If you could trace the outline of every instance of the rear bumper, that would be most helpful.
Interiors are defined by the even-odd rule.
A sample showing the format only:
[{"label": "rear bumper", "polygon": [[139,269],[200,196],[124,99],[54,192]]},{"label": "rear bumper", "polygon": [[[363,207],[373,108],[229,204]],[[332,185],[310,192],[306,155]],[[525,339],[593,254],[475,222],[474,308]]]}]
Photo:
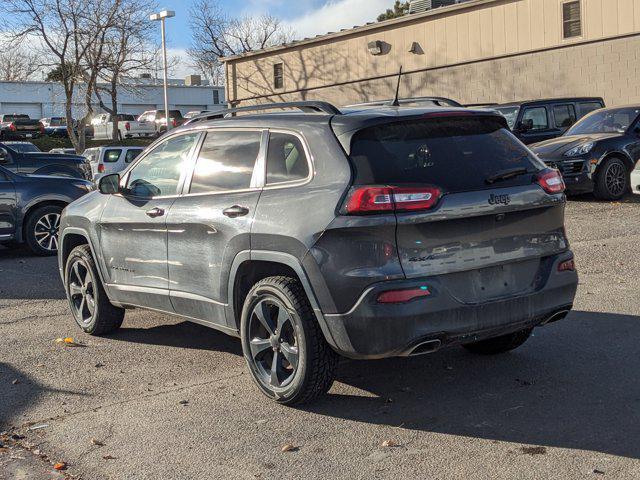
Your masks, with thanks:
[{"label": "rear bumper", "polygon": [[631,184],[632,192],[635,194],[640,194],[640,170],[633,169],[630,176],[631,180]]},{"label": "rear bumper", "polygon": [[38,138],[40,135],[40,131],[18,131],[14,132],[8,131],[3,131],[2,138],[8,140],[29,140]]},{"label": "rear bumper", "polygon": [[[572,258],[572,252],[567,252],[544,260],[546,281],[540,286],[525,294],[496,299],[485,303],[471,304],[461,302],[448,291],[441,276],[429,277],[418,280],[408,280],[379,283],[369,288],[350,311],[343,314],[325,315],[325,320],[332,337],[330,341],[337,352],[347,357],[364,359],[411,355],[417,353],[427,353],[443,346],[476,341],[501,335],[563,318],[572,307],[577,288],[578,277],[576,272],[558,272],[557,267],[560,262]],[[427,284],[432,294],[428,297],[420,298],[404,304],[379,304],[376,300],[379,293],[391,289],[416,287]]]}]

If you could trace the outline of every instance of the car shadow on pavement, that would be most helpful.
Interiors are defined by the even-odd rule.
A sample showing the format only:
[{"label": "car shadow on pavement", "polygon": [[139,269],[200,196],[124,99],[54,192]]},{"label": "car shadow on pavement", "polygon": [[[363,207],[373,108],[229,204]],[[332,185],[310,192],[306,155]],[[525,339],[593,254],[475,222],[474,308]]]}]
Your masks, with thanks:
[{"label": "car shadow on pavement", "polygon": [[48,300],[65,298],[64,288],[59,275],[57,257],[39,257],[22,248],[10,249],[0,246],[0,299],[24,299],[35,300],[39,299]]},{"label": "car shadow on pavement", "polygon": [[347,386],[348,394],[336,387],[328,397],[305,409],[319,414],[361,422],[401,427],[409,429],[501,441],[594,451],[640,459],[640,358],[638,347],[640,335],[640,317],[605,313],[573,312],[567,320],[539,329],[523,347],[508,354],[490,357],[475,356],[458,347],[427,356],[364,362],[349,362],[342,367],[338,380]]},{"label": "car shadow on pavement", "polygon": [[602,203],[613,203],[636,204],[640,204],[640,195],[636,195],[630,193],[626,195],[621,199],[617,201],[610,202],[605,200],[600,200],[595,197],[592,193],[586,193],[588,194],[572,195],[567,197],[570,202],[583,203],[591,203],[595,204]]},{"label": "car shadow on pavement", "polygon": [[28,410],[32,405],[37,403],[41,397],[53,394],[85,395],[84,393],[58,389],[54,389],[44,386],[30,377],[6,363],[0,362],[0,432],[11,427],[19,427],[22,419],[21,414]]},{"label": "car shadow on pavement", "polygon": [[156,345],[190,349],[208,350],[242,355],[240,340],[213,329],[197,324],[185,321],[177,324],[155,326],[150,328],[122,328],[109,335],[108,339],[150,345]]}]

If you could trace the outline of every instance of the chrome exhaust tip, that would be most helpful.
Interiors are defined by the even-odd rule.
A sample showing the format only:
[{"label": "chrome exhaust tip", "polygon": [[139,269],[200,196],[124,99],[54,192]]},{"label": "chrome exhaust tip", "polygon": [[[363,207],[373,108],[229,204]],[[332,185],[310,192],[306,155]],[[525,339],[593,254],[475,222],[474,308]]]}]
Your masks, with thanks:
[{"label": "chrome exhaust tip", "polygon": [[556,312],[542,322],[541,325],[546,325],[563,319],[569,314],[570,310],[566,309],[564,309]]},{"label": "chrome exhaust tip", "polygon": [[434,339],[419,343],[413,348],[407,356],[415,356],[427,354],[432,353],[440,349],[442,345],[442,341],[438,339]]}]

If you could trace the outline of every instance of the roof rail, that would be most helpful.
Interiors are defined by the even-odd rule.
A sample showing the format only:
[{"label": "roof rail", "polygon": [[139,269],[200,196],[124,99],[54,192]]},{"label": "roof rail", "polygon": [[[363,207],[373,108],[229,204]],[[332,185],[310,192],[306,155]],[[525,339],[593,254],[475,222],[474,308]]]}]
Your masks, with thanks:
[{"label": "roof rail", "polygon": [[[423,103],[428,104],[426,103],[434,104],[439,106],[462,107],[463,105],[456,101],[445,97],[415,97],[411,98],[406,98],[398,100],[399,105],[416,103],[417,104]],[[394,99],[384,100],[349,105],[346,107],[357,107],[380,106],[393,106]]]},{"label": "roof rail", "polygon": [[342,112],[333,105],[327,102],[321,101],[300,101],[296,102],[287,102],[266,104],[241,107],[223,110],[213,113],[208,113],[196,116],[190,119],[186,124],[196,123],[194,122],[226,118],[233,116],[237,113],[246,112],[253,112],[271,110],[277,109],[294,108],[306,113],[323,113],[333,115],[340,115]]}]

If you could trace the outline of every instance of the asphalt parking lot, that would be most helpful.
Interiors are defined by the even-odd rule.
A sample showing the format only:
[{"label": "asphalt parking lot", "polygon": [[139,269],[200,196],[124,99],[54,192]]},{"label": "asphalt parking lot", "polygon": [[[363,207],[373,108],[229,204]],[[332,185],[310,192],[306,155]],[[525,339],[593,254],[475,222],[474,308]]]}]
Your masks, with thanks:
[{"label": "asphalt parking lot", "polygon": [[[457,348],[422,357],[371,362],[343,362],[338,379],[327,398],[311,406],[297,409],[274,405],[259,393],[246,372],[239,341],[203,327],[155,313],[138,310],[128,312],[123,328],[115,335],[99,339],[80,334],[68,312],[54,258],[38,259],[22,251],[0,250],[0,432],[0,478],[171,479],[240,478],[288,479],[309,478],[457,478],[496,479],[640,478],[640,298],[637,277],[640,266],[640,201],[632,197],[621,203],[599,203],[588,196],[570,200],[567,212],[567,226],[582,278],[574,312],[566,320],[537,330],[533,338],[515,352],[497,357],[477,357]],[[82,346],[68,347],[54,341],[69,336]],[[51,468],[56,462],[66,462],[67,470],[58,473]],[[296,447],[286,453],[281,451],[286,444]]]}]

